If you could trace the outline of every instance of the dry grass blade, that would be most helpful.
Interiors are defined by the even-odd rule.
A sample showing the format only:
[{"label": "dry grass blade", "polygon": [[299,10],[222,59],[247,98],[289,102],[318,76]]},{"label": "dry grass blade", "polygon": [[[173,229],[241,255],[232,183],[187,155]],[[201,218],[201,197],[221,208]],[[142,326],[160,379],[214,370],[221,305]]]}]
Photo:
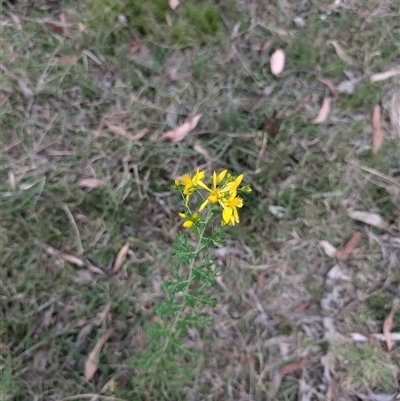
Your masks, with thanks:
[{"label": "dry grass blade", "polygon": [[87,179],[83,179],[78,182],[78,184],[79,186],[88,188],[92,189],[104,186],[105,184],[105,182],[103,180],[94,178],[91,178]]},{"label": "dry grass blade", "polygon": [[87,359],[85,363],[84,376],[87,381],[91,380],[96,372],[98,367],[99,359],[100,352],[102,348],[112,334],[113,332],[113,328],[109,328],[102,336],[97,343],[93,349],[89,354]]},{"label": "dry grass blade", "polygon": [[125,261],[129,250],[129,243],[127,242],[121,249],[119,252],[115,262],[112,270],[112,274],[116,274],[120,269]]},{"label": "dry grass blade", "polygon": [[330,80],[321,78],[318,78],[318,80],[322,83],[323,83],[327,86],[334,97],[338,97],[339,95],[339,93],[334,85]]},{"label": "dry grass blade", "polygon": [[191,120],[186,122],[177,128],[172,130],[168,131],[161,136],[157,141],[161,141],[167,139],[173,142],[179,142],[183,140],[189,133],[191,131],[196,127],[199,121],[202,116],[202,114],[197,114]]},{"label": "dry grass blade", "polygon": [[378,82],[389,79],[395,76],[400,75],[400,69],[395,69],[384,72],[375,74],[373,74],[370,78],[370,82],[373,83]]},{"label": "dry grass blade", "polygon": [[379,105],[375,105],[373,112],[373,116],[372,123],[374,129],[373,142],[373,153],[376,154],[381,146],[383,139],[383,132],[381,124],[381,109]]},{"label": "dry grass blade", "polygon": [[285,54],[283,50],[281,49],[277,49],[272,55],[270,60],[270,64],[271,72],[272,74],[277,76],[283,71],[285,63]]},{"label": "dry grass blade", "polygon": [[351,211],[347,213],[350,218],[351,218],[362,222],[373,226],[382,229],[387,229],[388,225],[387,224],[382,218],[380,215],[373,213],[358,211]]},{"label": "dry grass blade", "polygon": [[362,236],[361,232],[356,232],[350,240],[341,248],[337,251],[336,256],[338,259],[342,259],[346,257],[352,253],[358,246],[360,242]]},{"label": "dry grass blade", "polygon": [[283,376],[291,373],[297,370],[309,365],[312,361],[309,359],[301,359],[301,360],[290,363],[284,366],[279,369],[279,373]]},{"label": "dry grass blade", "polygon": [[333,41],[328,42],[334,46],[336,53],[340,59],[348,64],[353,64],[353,60],[349,57],[338,43],[337,41],[333,40]]},{"label": "dry grass blade", "polygon": [[318,115],[313,121],[313,123],[319,124],[325,121],[329,113],[330,109],[331,98],[327,97],[325,97],[322,104],[321,108]]},{"label": "dry grass blade", "polygon": [[394,311],[394,307],[393,307],[390,313],[383,323],[383,334],[385,338],[386,345],[389,352],[392,350],[392,337],[391,332],[393,325]]}]

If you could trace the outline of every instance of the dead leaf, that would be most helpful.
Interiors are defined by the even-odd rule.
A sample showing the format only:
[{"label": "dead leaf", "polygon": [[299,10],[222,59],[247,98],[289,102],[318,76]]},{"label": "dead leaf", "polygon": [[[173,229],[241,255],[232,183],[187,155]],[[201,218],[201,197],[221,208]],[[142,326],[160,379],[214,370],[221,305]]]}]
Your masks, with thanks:
[{"label": "dead leaf", "polygon": [[303,359],[298,361],[290,363],[284,366],[279,369],[279,373],[283,376],[291,373],[297,370],[309,365],[312,361],[309,359]]},{"label": "dead leaf", "polygon": [[252,363],[256,363],[257,359],[254,355],[250,355],[244,352],[237,351],[233,351],[222,349],[217,349],[216,352],[221,355],[229,359],[235,359],[239,358],[244,361]]},{"label": "dead leaf", "polygon": [[262,47],[260,52],[261,56],[264,55],[271,46],[273,42],[272,40],[267,40]]},{"label": "dead leaf", "polygon": [[391,352],[392,348],[392,339],[391,332],[393,325],[394,311],[394,307],[393,307],[390,313],[383,323],[383,335],[384,335],[388,351],[389,352]]},{"label": "dead leaf", "polygon": [[90,188],[91,189],[100,187],[105,185],[105,183],[103,180],[94,178],[91,178],[87,179],[83,179],[78,182],[78,185],[82,187]]},{"label": "dead leaf", "polygon": [[323,102],[320,110],[318,115],[313,121],[313,123],[319,124],[325,121],[329,113],[330,109],[331,98],[327,97],[326,96],[323,100]]},{"label": "dead leaf", "polygon": [[379,105],[375,105],[373,112],[373,116],[372,123],[374,131],[373,138],[373,153],[376,154],[381,146],[383,139],[383,132],[381,124],[381,109]]},{"label": "dead leaf", "polygon": [[337,251],[336,256],[338,259],[342,259],[351,254],[358,246],[360,242],[362,236],[361,232],[356,232],[350,240],[341,248]]},{"label": "dead leaf", "polygon": [[347,215],[351,218],[362,222],[376,227],[382,229],[387,229],[388,225],[387,224],[382,218],[380,215],[373,213],[366,212],[360,211],[349,211]]},{"label": "dead leaf", "polygon": [[328,42],[334,46],[336,53],[340,59],[348,64],[353,64],[353,60],[349,57],[338,43],[338,42],[333,40],[333,41]]},{"label": "dead leaf", "polygon": [[22,79],[18,79],[18,83],[20,88],[22,91],[24,97],[28,100],[34,97],[34,93],[27,85]]},{"label": "dead leaf", "polygon": [[283,50],[282,49],[278,49],[271,55],[270,64],[271,72],[272,74],[277,76],[283,71],[285,63],[285,54]]},{"label": "dead leaf", "polygon": [[256,279],[257,285],[261,288],[262,288],[266,287],[268,283],[268,278],[267,280],[268,274],[269,273],[264,272],[260,274],[259,274]]},{"label": "dead leaf", "polygon": [[60,21],[61,25],[63,28],[63,33],[64,35],[68,35],[67,24],[66,18],[64,13],[61,13],[60,16]]},{"label": "dead leaf", "polygon": [[117,125],[112,124],[107,121],[105,121],[106,126],[113,132],[118,135],[126,137],[129,137],[129,135],[127,131],[124,127]]},{"label": "dead leaf", "polygon": [[221,60],[219,64],[221,64],[222,65],[227,63],[231,61],[235,55],[235,50],[231,50],[231,51],[222,61]]},{"label": "dead leaf", "polygon": [[46,27],[53,31],[54,32],[58,34],[63,35],[64,33],[64,26],[57,22],[45,21],[44,23]]},{"label": "dead leaf", "polygon": [[311,303],[311,301],[308,301],[308,302],[301,304],[294,309],[293,312],[298,313],[300,313],[306,310],[310,307]]},{"label": "dead leaf", "polygon": [[173,22],[172,23],[172,18],[169,13],[170,12],[166,12],[165,14],[165,18],[168,26],[172,26]]},{"label": "dead leaf", "polygon": [[338,91],[334,85],[330,80],[321,78],[318,78],[318,79],[320,82],[326,84],[329,89],[334,97],[338,97],[339,96],[339,92]]},{"label": "dead leaf", "polygon": [[45,312],[41,321],[39,325],[36,329],[33,336],[36,339],[38,339],[45,329],[47,329],[50,325],[52,321],[52,317],[54,308],[54,303],[49,310]]},{"label": "dead leaf", "polygon": [[398,90],[393,93],[393,94],[390,99],[387,103],[387,108],[390,119],[390,121],[391,129],[394,135],[399,137],[400,139],[400,91]]},{"label": "dead leaf", "polygon": [[126,259],[129,249],[129,242],[127,242],[121,249],[118,254],[112,270],[112,274],[116,274],[122,266]]},{"label": "dead leaf", "polygon": [[326,255],[330,257],[334,257],[336,255],[337,251],[336,247],[335,247],[327,241],[323,240],[318,243],[322,246]]},{"label": "dead leaf", "polygon": [[294,108],[283,113],[277,113],[277,117],[279,118],[282,114],[287,117],[295,114],[299,111],[307,104],[310,102],[311,98],[310,96],[307,96],[301,100]]},{"label": "dead leaf", "polygon": [[133,141],[137,141],[144,137],[149,131],[149,129],[148,128],[144,128],[140,130],[135,134],[128,137]]},{"label": "dead leaf", "polygon": [[199,153],[207,157],[209,157],[209,153],[208,152],[205,148],[201,146],[199,142],[196,142],[193,148]]},{"label": "dead leaf", "polygon": [[250,112],[250,111],[254,111],[258,109],[260,107],[266,102],[267,98],[267,96],[262,96],[253,107],[249,106],[247,110],[245,109],[247,108],[243,107],[245,111]]},{"label": "dead leaf", "polygon": [[78,56],[76,55],[69,55],[65,56],[62,56],[59,60],[58,58],[57,64],[64,66],[70,66],[74,65],[77,61],[78,60]]},{"label": "dead leaf", "polygon": [[169,5],[172,10],[174,10],[179,6],[180,2],[179,0],[169,0]]},{"label": "dead leaf", "polygon": [[197,114],[190,120],[186,122],[177,128],[172,130],[168,131],[157,140],[157,142],[167,139],[168,139],[173,142],[179,142],[183,140],[189,133],[191,131],[197,126],[198,122],[202,116],[202,114]]},{"label": "dead leaf", "polygon": [[395,69],[380,73],[374,74],[370,77],[370,82],[372,83],[379,82],[384,80],[389,79],[395,76],[400,75],[400,67],[399,69]]},{"label": "dead leaf", "polygon": [[97,343],[93,349],[90,353],[85,363],[84,376],[87,381],[91,380],[96,372],[98,367],[99,359],[100,352],[102,348],[112,334],[113,332],[113,328],[109,328],[102,336]]},{"label": "dead leaf", "polygon": [[107,276],[102,270],[97,267],[74,256],[69,254],[63,253],[54,248],[47,244],[41,244],[43,250],[51,256],[57,257],[68,262],[72,264],[74,264],[80,267],[85,267],[91,272],[99,275],[103,277],[103,278],[107,278]]},{"label": "dead leaf", "polygon": [[279,118],[280,115],[278,111],[274,111],[274,113],[272,119],[268,119],[263,128],[268,134],[269,137],[274,138],[276,137],[279,131],[282,122]]}]

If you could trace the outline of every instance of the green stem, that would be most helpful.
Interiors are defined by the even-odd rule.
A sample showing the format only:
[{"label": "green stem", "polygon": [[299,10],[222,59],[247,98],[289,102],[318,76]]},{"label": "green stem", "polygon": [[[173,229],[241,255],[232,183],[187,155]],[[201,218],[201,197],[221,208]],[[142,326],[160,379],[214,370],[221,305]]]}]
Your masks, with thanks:
[{"label": "green stem", "polygon": [[[184,291],[182,304],[180,309],[176,315],[173,323],[170,328],[170,333],[173,334],[177,324],[186,305],[185,299],[189,291],[193,276],[193,272],[196,260],[198,255],[202,248],[202,243],[204,236],[205,231],[210,220],[212,213],[210,210],[204,222],[203,227],[199,234],[199,238],[195,249],[194,254],[189,264],[189,273],[186,287]],[[165,342],[162,350],[165,351],[170,341],[171,337],[168,337]],[[176,338],[179,333],[178,331]]]}]

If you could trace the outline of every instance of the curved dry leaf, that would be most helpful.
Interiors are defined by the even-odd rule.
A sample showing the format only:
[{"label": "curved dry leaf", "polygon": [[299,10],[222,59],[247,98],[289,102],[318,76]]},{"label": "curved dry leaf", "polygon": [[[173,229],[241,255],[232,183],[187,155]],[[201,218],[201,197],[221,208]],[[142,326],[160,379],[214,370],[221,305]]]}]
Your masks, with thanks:
[{"label": "curved dry leaf", "polygon": [[383,139],[383,132],[381,124],[381,109],[379,105],[375,105],[373,112],[373,116],[372,123],[374,131],[373,138],[373,152],[375,155],[381,146]]},{"label": "curved dry leaf", "polygon": [[391,331],[393,326],[394,308],[392,308],[391,312],[385,320],[383,326],[383,333],[389,353],[390,352],[392,348],[392,342]]},{"label": "curved dry leaf", "polygon": [[284,366],[279,369],[279,373],[283,376],[291,373],[297,370],[309,365],[312,361],[309,359],[301,359],[301,360],[290,363]]},{"label": "curved dry leaf", "polygon": [[337,251],[336,256],[339,260],[340,259],[344,258],[353,252],[358,246],[361,240],[362,235],[361,232],[356,232],[350,240],[341,248]]},{"label": "curved dry leaf", "polygon": [[118,135],[126,137],[129,137],[129,135],[127,131],[124,127],[112,124],[107,121],[105,121],[106,126],[113,132]]},{"label": "curved dry leaf", "polygon": [[78,185],[82,187],[90,188],[91,189],[100,187],[105,185],[105,183],[103,180],[94,178],[91,178],[87,179],[83,179],[78,182]]},{"label": "curved dry leaf", "polygon": [[331,98],[327,97],[325,98],[324,99],[321,108],[318,115],[313,121],[313,123],[319,124],[325,121],[329,113],[330,109]]},{"label": "curved dry leaf", "polygon": [[172,10],[175,10],[178,6],[180,3],[180,1],[178,0],[169,0],[169,5]]},{"label": "curved dry leaf", "polygon": [[201,146],[199,142],[196,142],[193,148],[199,153],[205,156],[205,157],[209,157],[210,156],[208,152],[205,148]]},{"label": "curved dry leaf", "polygon": [[333,45],[337,54],[340,59],[348,64],[353,64],[353,60],[349,57],[338,43],[338,42],[333,40],[333,41],[328,42]]},{"label": "curved dry leaf", "polygon": [[323,240],[319,242],[320,246],[324,249],[325,254],[330,257],[334,257],[335,256],[337,252],[337,248],[335,247],[327,241]]},{"label": "curved dry leaf", "polygon": [[67,55],[59,58],[57,62],[58,65],[66,66],[70,66],[74,65],[77,61],[78,60],[78,56],[76,55]]},{"label": "curved dry leaf", "polygon": [[382,218],[380,215],[373,213],[358,211],[349,211],[347,215],[351,218],[362,222],[376,227],[382,229],[387,229],[388,225],[387,224]]},{"label": "curved dry leaf", "polygon": [[400,75],[400,69],[394,69],[385,72],[374,74],[370,77],[370,82],[372,83],[379,82],[384,80],[389,79],[395,76]]},{"label": "curved dry leaf", "polygon": [[285,63],[285,54],[283,50],[281,49],[277,49],[272,55],[270,60],[270,64],[271,72],[272,74],[277,76],[278,75],[283,71]]},{"label": "curved dry leaf", "polygon": [[18,79],[18,84],[22,92],[24,97],[28,100],[34,97],[34,93],[27,85],[22,79]]},{"label": "curved dry leaf", "polygon": [[338,97],[339,96],[339,92],[338,91],[334,85],[330,80],[321,78],[318,78],[318,79],[320,82],[326,84],[329,89],[334,97]]},{"label": "curved dry leaf", "polygon": [[99,361],[99,357],[101,349],[104,345],[113,332],[113,328],[109,328],[102,336],[97,343],[93,349],[89,354],[87,359],[85,362],[84,376],[87,381],[91,380],[97,370],[98,365]]},{"label": "curved dry leaf", "polygon": [[131,136],[129,136],[129,140],[130,139],[134,141],[137,141],[144,137],[149,131],[149,129],[148,128],[144,128],[140,130],[135,134]]},{"label": "curved dry leaf", "polygon": [[189,133],[191,131],[196,127],[199,121],[202,116],[202,114],[198,114],[194,116],[192,120],[186,122],[179,127],[175,129],[168,131],[157,140],[157,142],[163,140],[168,139],[173,142],[179,142],[183,140]]},{"label": "curved dry leaf", "polygon": [[122,266],[126,259],[129,249],[129,243],[127,242],[121,249],[118,254],[112,270],[112,274],[116,274]]}]

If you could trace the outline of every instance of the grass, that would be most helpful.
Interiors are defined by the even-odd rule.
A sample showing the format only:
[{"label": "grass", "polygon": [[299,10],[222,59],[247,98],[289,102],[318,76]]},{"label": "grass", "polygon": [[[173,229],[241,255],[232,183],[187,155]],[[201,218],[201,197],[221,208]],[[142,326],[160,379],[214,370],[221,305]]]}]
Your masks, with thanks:
[{"label": "grass", "polygon": [[[312,386],[318,399],[325,397],[320,359],[329,349],[333,354],[331,370],[342,398],[349,399],[356,392],[392,393],[399,381],[397,342],[389,354],[381,342],[351,343],[351,332],[380,332],[399,290],[398,255],[399,198],[395,195],[400,173],[399,135],[388,131],[379,153],[372,154],[371,114],[375,103],[384,105],[390,91],[399,86],[395,79],[372,84],[368,75],[398,66],[399,11],[395,3],[358,2],[325,13],[307,2],[302,9],[279,2],[183,2],[174,13],[165,1],[154,2],[107,0],[97,2],[88,1],[72,4],[52,1],[43,9],[42,2],[5,2],[0,55],[2,72],[0,97],[1,139],[1,288],[2,314],[0,336],[1,400],[61,400],[69,396],[95,394],[128,400],[209,399],[296,399],[301,377]],[[240,226],[228,230],[227,252],[217,259],[225,289],[216,285],[211,295],[218,305],[207,313],[215,319],[212,327],[199,333],[203,346],[197,349],[197,357],[180,358],[181,374],[166,379],[162,372],[144,374],[137,365],[139,350],[151,351],[145,336],[154,320],[153,304],[160,296],[160,283],[170,276],[171,246],[180,229],[179,204],[169,186],[178,175],[194,171],[198,166],[210,172],[227,168],[237,174],[243,173],[254,190],[242,209]],[[326,274],[337,261],[325,255],[318,242],[325,239],[339,248],[358,230],[363,234],[359,249],[341,264],[351,278],[342,300],[366,299],[349,306],[337,305],[335,325],[341,340],[328,342],[321,323]],[[329,91],[317,78],[330,79],[336,86],[347,79],[349,72],[358,78],[353,94],[342,93],[333,103],[326,123],[311,124]],[[200,112],[204,115],[195,130],[181,143],[157,142],[161,134]],[[89,383],[83,380],[84,363],[103,332],[112,325],[114,333],[102,350],[97,373]],[[349,219],[348,209],[379,213],[392,227],[386,232]],[[262,129],[277,111],[291,110],[308,95],[311,100],[294,115],[281,118],[279,130],[274,138]],[[268,66],[270,55],[277,47],[285,50],[287,63],[280,77],[271,76]],[[280,367],[300,358],[312,359],[308,367],[284,376],[279,386],[275,378]],[[131,253],[118,274],[110,274],[116,254],[129,241]],[[85,262],[81,267],[45,251],[45,244]],[[355,61],[351,67],[338,57],[329,41],[336,40]],[[145,127],[150,131],[136,142],[112,129],[112,124],[133,135]],[[105,185],[94,189],[79,186],[80,179],[99,178]],[[304,28],[296,28],[291,21],[298,14],[306,20]],[[271,214],[271,205],[284,209],[282,217]],[[59,62],[63,56],[77,56],[68,66]],[[389,126],[390,112],[383,108],[384,128]],[[58,26],[62,13],[68,25],[65,32]],[[307,310],[295,314],[295,308],[310,301]],[[187,337],[185,346],[197,346],[196,338]],[[34,92],[33,98],[26,94],[19,80]],[[364,10],[376,11],[369,17],[359,17]],[[117,21],[120,13],[127,17],[127,25]],[[236,24],[240,27],[235,38],[230,37]],[[399,331],[397,311],[393,331]],[[104,273],[87,269],[89,263]],[[268,91],[265,101],[254,107]],[[207,155],[197,151],[199,143]]]}]

